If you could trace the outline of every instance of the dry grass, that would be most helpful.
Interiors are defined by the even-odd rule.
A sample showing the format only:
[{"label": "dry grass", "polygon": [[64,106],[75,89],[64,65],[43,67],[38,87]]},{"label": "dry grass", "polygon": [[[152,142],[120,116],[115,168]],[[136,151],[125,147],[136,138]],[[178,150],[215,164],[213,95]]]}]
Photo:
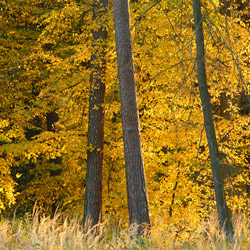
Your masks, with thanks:
[{"label": "dry grass", "polygon": [[64,218],[61,215],[57,214],[52,218],[41,215],[36,210],[31,217],[28,216],[22,219],[1,220],[0,225],[0,250],[66,250],[103,249],[115,249],[119,250],[126,249],[138,250],[155,249],[205,249],[214,249],[218,250],[229,249],[240,249],[245,250],[250,249],[250,225],[249,220],[242,214],[235,215],[233,219],[235,231],[235,242],[227,242],[226,238],[219,228],[217,219],[213,216],[206,222],[200,225],[191,232],[186,230],[177,233],[174,227],[167,227],[158,223],[151,228],[147,235],[139,238],[136,235],[137,229],[136,225],[126,228],[121,228],[108,220],[98,226],[99,235],[94,235],[89,229],[85,234],[79,218]]}]

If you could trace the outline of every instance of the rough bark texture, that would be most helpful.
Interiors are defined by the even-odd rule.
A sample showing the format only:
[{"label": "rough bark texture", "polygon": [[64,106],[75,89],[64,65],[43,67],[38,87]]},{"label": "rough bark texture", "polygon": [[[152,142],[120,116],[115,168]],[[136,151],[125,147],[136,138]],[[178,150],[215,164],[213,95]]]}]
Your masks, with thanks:
[{"label": "rough bark texture", "polygon": [[125,159],[126,175],[128,206],[130,223],[146,224],[150,224],[148,204],[147,193],[141,145],[139,122],[139,117],[137,104],[136,91],[134,72],[130,26],[129,7],[128,0],[113,0],[114,12],[115,34],[118,69],[120,92],[122,119],[123,134]]},{"label": "rough bark texture", "polygon": [[205,59],[204,44],[204,40],[202,22],[202,17],[201,13],[200,0],[193,0],[193,5],[195,28],[196,39],[197,53],[197,68],[199,87],[203,110],[204,122],[206,133],[209,149],[212,168],[213,177],[217,208],[220,224],[223,228],[227,235],[231,238],[233,238],[233,228],[230,220],[227,206],[225,196],[223,180],[222,178],[220,161],[218,149],[213,122],[213,119],[210,101],[210,97],[208,91],[206,78]]},{"label": "rough bark texture", "polygon": [[84,209],[84,226],[88,222],[91,227],[96,224],[101,220],[102,200],[102,180],[103,158],[104,136],[104,110],[105,88],[105,74],[106,68],[105,64],[106,46],[107,31],[105,27],[105,22],[106,8],[109,0],[94,0],[93,5],[95,6],[94,11],[93,18],[95,21],[98,17],[98,24],[101,20],[104,21],[97,31],[93,31],[93,51],[91,61],[91,66],[92,72],[90,78],[89,107],[88,136],[87,168],[86,179],[86,185]]}]

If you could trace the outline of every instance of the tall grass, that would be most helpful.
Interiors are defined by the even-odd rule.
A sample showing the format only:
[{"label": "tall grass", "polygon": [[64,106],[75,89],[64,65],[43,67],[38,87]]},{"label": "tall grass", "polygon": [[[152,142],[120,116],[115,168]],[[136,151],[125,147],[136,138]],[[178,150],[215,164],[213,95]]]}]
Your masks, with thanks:
[{"label": "tall grass", "polygon": [[220,230],[218,221],[214,215],[209,220],[199,225],[195,229],[179,232],[173,227],[167,227],[158,223],[152,225],[151,229],[145,235],[138,238],[136,233],[138,228],[135,224],[123,229],[111,220],[107,220],[103,223],[98,225],[98,234],[94,234],[92,230],[85,230],[85,234],[79,218],[66,218],[59,214],[55,214],[53,218],[48,217],[36,211],[31,215],[21,219],[13,218],[12,220],[2,219],[0,223],[0,250],[64,250],[105,249],[115,249],[119,250],[126,249],[136,250],[157,249],[205,249],[225,250],[230,249],[240,249],[245,250],[250,249],[250,221],[242,214],[235,214],[233,218],[235,233],[235,238],[234,242],[228,242],[223,232]]}]

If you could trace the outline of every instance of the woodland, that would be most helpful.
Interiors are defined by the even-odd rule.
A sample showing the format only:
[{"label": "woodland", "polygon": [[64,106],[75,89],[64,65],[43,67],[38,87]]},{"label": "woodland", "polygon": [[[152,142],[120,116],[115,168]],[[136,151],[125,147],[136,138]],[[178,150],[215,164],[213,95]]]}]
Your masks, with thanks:
[{"label": "woodland", "polygon": [[[117,35],[123,23],[118,21],[125,11],[118,1],[96,0],[2,0],[0,5],[0,215],[5,217],[22,216],[32,211],[35,206],[50,216],[57,211],[66,215],[84,215],[84,222],[90,216],[95,224],[102,218],[112,218],[124,226],[135,222],[152,224],[161,217],[163,228],[173,224],[178,232],[193,228],[215,210],[218,203],[213,176],[211,146],[208,142],[204,108],[199,89],[200,85],[199,70],[200,64],[206,66],[206,85],[209,92],[211,111],[218,149],[219,171],[223,180],[225,198],[229,218],[235,210],[250,216],[250,69],[250,3],[243,0],[201,0],[201,7],[205,56],[199,56],[196,31],[201,22],[195,23],[193,2],[189,0],[129,0],[130,16],[128,30],[131,35],[130,41]],[[126,92],[126,78],[122,77],[124,65],[127,61],[132,61],[126,72],[130,70],[130,76],[136,87],[135,103],[131,97],[121,95]],[[130,127],[124,128],[126,120],[130,125],[138,120],[137,133],[130,137]],[[123,45],[132,44],[131,54],[118,54]],[[139,156],[139,173],[134,166],[132,152]],[[126,132],[131,144],[125,144]],[[222,225],[228,220],[221,220]]]}]

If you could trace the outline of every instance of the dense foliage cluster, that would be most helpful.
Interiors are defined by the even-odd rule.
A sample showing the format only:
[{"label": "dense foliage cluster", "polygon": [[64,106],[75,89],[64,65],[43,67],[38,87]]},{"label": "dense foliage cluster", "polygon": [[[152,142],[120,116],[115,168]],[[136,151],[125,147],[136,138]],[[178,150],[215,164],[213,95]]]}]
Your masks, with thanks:
[{"label": "dense foliage cluster", "polygon": [[[83,208],[86,167],[88,102],[92,35],[91,31],[97,29],[102,20],[92,21],[92,11],[94,7],[91,1],[65,0],[44,1],[38,0],[15,0],[0,2],[0,64],[0,209],[1,213],[10,214],[13,208],[21,215],[33,209],[34,203],[51,214],[57,207],[65,213],[82,213]],[[184,227],[183,222],[193,225],[213,208],[215,203],[209,155],[204,129],[201,106],[196,75],[194,29],[191,1],[153,0],[130,1],[132,24],[132,36],[142,140],[151,216],[153,219],[162,214],[166,222]],[[249,5],[239,1],[230,1],[230,15],[224,15],[221,6],[222,1],[213,0],[209,1],[203,0],[202,5],[204,24],[206,57],[209,91],[211,96],[228,204],[231,210],[240,209],[250,213],[250,135],[249,124],[250,100],[249,47],[250,43],[249,28]],[[126,222],[128,218],[121,121],[117,76],[112,9],[110,5],[107,21],[108,32],[106,61],[107,65],[106,87],[104,156],[103,183],[103,214],[112,215]]]}]

